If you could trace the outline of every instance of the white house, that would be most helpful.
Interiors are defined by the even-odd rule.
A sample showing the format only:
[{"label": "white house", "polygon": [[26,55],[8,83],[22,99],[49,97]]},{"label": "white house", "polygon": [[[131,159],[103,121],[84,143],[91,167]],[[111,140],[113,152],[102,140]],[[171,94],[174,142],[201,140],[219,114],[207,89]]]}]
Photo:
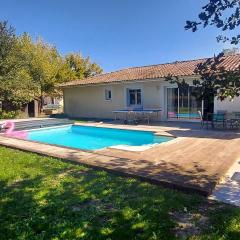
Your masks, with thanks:
[{"label": "white house", "polygon": [[[84,118],[95,118],[110,119],[114,118],[113,110],[130,108],[157,109],[163,110],[158,120],[196,120],[199,116],[198,111],[205,113],[210,113],[214,111],[223,110],[230,112],[240,112],[240,98],[236,98],[231,100],[226,100],[222,102],[209,96],[209,100],[204,102],[196,98],[194,93],[197,89],[192,83],[194,79],[200,78],[195,74],[195,70],[199,63],[206,61],[207,59],[192,60],[154,65],[128,68],[113,72],[98,75],[82,80],[77,80],[61,85],[64,96],[64,111],[69,117]],[[227,70],[234,70],[238,68],[240,64],[240,54],[225,55],[220,64]],[[165,80],[168,75],[176,76],[187,81],[191,86],[186,90],[180,90],[177,86]]]}]

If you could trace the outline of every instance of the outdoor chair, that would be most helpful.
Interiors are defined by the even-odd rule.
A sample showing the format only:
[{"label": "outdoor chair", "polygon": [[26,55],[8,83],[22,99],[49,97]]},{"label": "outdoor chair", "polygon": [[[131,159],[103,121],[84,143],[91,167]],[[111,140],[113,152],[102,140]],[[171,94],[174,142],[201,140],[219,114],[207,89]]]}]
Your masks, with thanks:
[{"label": "outdoor chair", "polygon": [[220,111],[218,112],[213,114],[212,117],[212,127],[214,128],[218,126],[225,128],[226,126],[226,112],[224,111]]}]

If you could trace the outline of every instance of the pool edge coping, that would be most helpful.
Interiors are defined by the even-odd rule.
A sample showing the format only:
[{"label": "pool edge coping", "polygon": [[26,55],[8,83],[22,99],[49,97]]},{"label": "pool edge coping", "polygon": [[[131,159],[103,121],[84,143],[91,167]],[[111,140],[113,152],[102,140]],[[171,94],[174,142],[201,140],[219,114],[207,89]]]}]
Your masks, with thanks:
[{"label": "pool edge coping", "polygon": [[[29,129],[24,131],[40,131],[44,129],[52,129],[70,126],[82,126],[89,127],[104,128],[113,129],[134,131],[151,132],[155,135],[161,137],[159,136],[165,137],[172,138],[171,140],[162,142],[160,143],[146,144],[138,146],[122,145],[120,146],[123,146],[119,148],[120,145],[115,145],[106,147],[99,149],[91,150],[66,146],[38,141],[34,140],[24,139],[8,136],[5,136],[4,133],[0,133],[0,136],[16,139],[32,142],[39,143],[47,145],[65,148],[68,148],[74,150],[78,150],[86,152],[90,152],[92,153],[107,149],[113,149],[125,151],[130,152],[143,152],[147,150],[151,149],[160,145],[167,144],[175,142],[178,140],[178,137],[170,135],[165,135],[160,132],[148,129],[147,130],[135,129],[126,129],[122,127],[107,126],[103,125],[96,125],[98,126],[93,125],[89,125],[85,123],[76,124],[75,123],[71,124],[67,124],[59,126],[53,126],[34,129]],[[135,147],[139,148],[139,150],[134,150]]]},{"label": "pool edge coping", "polygon": [[[75,122],[77,123],[73,123],[73,125],[87,126],[92,127],[109,128],[123,130],[141,131],[149,132],[153,132],[155,134],[153,135],[168,137],[177,138],[177,136],[168,134],[167,133],[163,134],[164,132],[151,129],[144,129],[146,130],[132,128],[133,127],[135,126],[130,125],[124,125],[131,128],[128,128],[124,128],[124,126],[120,125],[121,126],[111,125],[109,127],[109,124],[103,123],[81,123]],[[136,126],[138,126],[137,124]]]}]

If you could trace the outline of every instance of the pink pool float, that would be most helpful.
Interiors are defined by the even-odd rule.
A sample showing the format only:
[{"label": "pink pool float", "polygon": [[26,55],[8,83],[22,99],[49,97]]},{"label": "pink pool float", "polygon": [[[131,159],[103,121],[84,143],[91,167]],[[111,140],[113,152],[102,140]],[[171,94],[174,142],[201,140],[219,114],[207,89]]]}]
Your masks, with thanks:
[{"label": "pink pool float", "polygon": [[15,126],[14,122],[10,121],[7,121],[3,124],[6,129],[7,127],[7,129],[4,134],[5,135],[10,137],[14,137],[19,138],[26,139],[28,135],[28,132],[26,131],[14,131],[15,127]]}]

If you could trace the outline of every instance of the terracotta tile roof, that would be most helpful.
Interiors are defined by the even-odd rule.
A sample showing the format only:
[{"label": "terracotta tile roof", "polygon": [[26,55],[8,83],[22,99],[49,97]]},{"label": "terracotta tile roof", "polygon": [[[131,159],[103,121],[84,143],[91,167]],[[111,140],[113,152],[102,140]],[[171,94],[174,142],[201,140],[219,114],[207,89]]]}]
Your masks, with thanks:
[{"label": "terracotta tile roof", "polygon": [[[131,81],[152,79],[161,78],[165,77],[169,75],[176,76],[188,76],[195,75],[194,71],[199,63],[205,62],[209,58],[204,58],[206,59],[201,59],[185,61],[181,61],[170,63],[154,65],[128,68],[113,72],[102,74],[96,75],[92,77],[81,80],[77,80],[68,82],[60,85],[60,87],[68,87],[80,85],[96,84],[103,83],[121,82],[126,81]],[[222,61],[219,65],[219,67],[223,67],[227,70],[232,70],[237,69],[240,65],[240,54],[233,54],[235,55],[230,55],[222,57]]]}]

